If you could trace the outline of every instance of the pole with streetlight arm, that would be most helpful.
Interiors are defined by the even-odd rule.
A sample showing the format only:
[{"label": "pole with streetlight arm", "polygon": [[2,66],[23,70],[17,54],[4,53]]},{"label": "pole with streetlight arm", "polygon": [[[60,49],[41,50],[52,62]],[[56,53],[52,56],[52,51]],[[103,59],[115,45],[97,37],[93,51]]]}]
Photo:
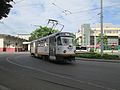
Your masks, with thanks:
[{"label": "pole with streetlight arm", "polygon": [[103,56],[103,48],[104,50],[103,41],[103,0],[101,0],[101,56]]}]

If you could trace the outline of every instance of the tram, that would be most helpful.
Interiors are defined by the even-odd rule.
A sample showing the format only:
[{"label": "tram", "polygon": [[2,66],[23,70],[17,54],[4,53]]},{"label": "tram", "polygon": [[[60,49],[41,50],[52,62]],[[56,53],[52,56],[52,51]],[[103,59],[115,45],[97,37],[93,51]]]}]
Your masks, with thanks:
[{"label": "tram", "polygon": [[31,55],[35,56],[36,57],[40,57],[47,60],[56,61],[62,61],[66,62],[71,61],[69,62],[74,61],[75,61],[75,57],[76,45],[75,47],[74,42],[73,35],[71,33],[67,32],[58,32],[53,34],[52,34],[45,37],[40,38],[36,40],[33,40],[30,45],[30,51]]}]

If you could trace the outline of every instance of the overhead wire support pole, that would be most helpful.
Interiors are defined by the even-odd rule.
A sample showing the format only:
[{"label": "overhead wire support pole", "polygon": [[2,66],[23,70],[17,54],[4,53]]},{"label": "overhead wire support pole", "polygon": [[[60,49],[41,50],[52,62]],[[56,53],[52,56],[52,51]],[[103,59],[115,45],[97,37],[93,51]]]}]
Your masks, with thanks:
[{"label": "overhead wire support pole", "polygon": [[103,41],[103,0],[101,0],[101,56],[103,56],[103,48],[104,50]]}]

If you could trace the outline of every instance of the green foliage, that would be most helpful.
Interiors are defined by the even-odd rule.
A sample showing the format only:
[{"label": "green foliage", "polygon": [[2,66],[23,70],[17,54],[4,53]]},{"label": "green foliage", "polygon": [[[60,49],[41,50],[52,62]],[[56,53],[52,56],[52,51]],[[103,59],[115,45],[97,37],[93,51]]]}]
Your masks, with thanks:
[{"label": "green foliage", "polygon": [[51,28],[45,27],[40,26],[40,27],[35,30],[31,33],[31,37],[28,39],[31,41],[45,36],[49,35],[53,33],[58,32],[59,31]]},{"label": "green foliage", "polygon": [[75,41],[75,45],[78,46],[79,46],[79,41],[78,43],[79,38],[75,38],[74,41]]},{"label": "green foliage", "polygon": [[79,38],[76,38],[75,34],[71,33],[73,37],[74,41],[74,45],[79,46],[79,43],[78,42]]},{"label": "green foliage", "polygon": [[97,53],[79,53],[81,54],[76,54],[76,57],[87,58],[102,59],[114,59],[112,60],[120,59],[118,55],[115,55],[103,54],[102,58],[101,55]]},{"label": "green foliage", "polygon": [[100,54],[94,53],[83,53],[75,55],[78,57],[87,58],[96,58],[100,57]]},{"label": "green foliage", "polygon": [[[103,35],[103,44],[106,45],[108,44],[108,39],[106,35]],[[100,33],[97,40],[99,44],[101,41],[101,34]]]},{"label": "green foliage", "polygon": [[14,0],[0,0],[0,19],[4,18],[2,17],[7,17],[9,13],[11,8],[12,8],[12,5],[9,3]]},{"label": "green foliage", "polygon": [[103,58],[106,59],[119,59],[119,56],[117,55],[115,55],[103,54]]},{"label": "green foliage", "polygon": [[94,48],[90,48],[90,52],[94,52]]}]

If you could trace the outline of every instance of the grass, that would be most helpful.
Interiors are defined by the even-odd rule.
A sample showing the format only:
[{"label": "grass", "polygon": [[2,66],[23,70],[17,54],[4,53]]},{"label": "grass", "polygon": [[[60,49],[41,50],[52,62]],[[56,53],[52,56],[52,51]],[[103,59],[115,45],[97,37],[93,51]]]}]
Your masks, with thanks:
[{"label": "grass", "polygon": [[113,55],[105,54],[104,53],[102,57],[99,53],[90,52],[88,53],[84,53],[76,54],[76,57],[85,58],[98,59],[106,59],[119,60],[120,59],[118,55]]}]

